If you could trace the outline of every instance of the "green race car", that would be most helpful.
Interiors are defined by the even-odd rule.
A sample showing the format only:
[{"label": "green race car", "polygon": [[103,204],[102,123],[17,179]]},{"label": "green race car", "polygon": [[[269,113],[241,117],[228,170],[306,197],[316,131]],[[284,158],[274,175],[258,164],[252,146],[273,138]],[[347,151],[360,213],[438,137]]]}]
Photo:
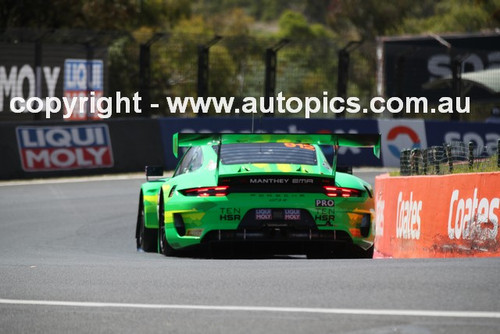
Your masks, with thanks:
[{"label": "green race car", "polygon": [[[380,156],[380,134],[181,134],[173,136],[173,148],[176,158],[180,147],[188,147],[171,177],[149,180],[153,176],[163,176],[163,167],[146,167],[147,182],[141,186],[136,232],[137,249],[149,252],[159,252],[165,255],[173,255],[194,247],[205,249],[241,247],[258,253],[263,252],[277,254],[305,254],[309,257],[335,257],[340,256],[373,257],[373,226],[374,214],[373,193],[371,185],[357,177],[336,169],[338,146],[373,147],[375,155]],[[329,164],[321,149],[323,145],[333,146],[333,161]]]}]

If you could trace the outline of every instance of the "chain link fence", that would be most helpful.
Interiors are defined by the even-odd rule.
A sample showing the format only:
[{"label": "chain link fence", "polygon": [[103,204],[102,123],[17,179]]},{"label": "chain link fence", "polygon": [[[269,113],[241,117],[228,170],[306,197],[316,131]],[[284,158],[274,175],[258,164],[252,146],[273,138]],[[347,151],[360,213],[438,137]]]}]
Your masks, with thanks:
[{"label": "chain link fence", "polygon": [[[102,59],[104,63],[103,94],[113,97],[118,90],[122,96],[131,96],[138,91],[145,101],[160,104],[160,108],[144,112],[142,116],[171,115],[164,97],[235,97],[234,106],[240,108],[244,97],[255,97],[260,105],[261,98],[281,95],[286,98],[295,97],[305,102],[305,97],[315,97],[322,101],[337,96],[357,96],[362,105],[367,107],[371,96],[375,94],[375,79],[376,59],[374,54],[375,44],[366,42],[347,52],[348,60],[339,65],[339,55],[346,45],[328,37],[318,37],[307,39],[281,39],[277,37],[252,36],[248,35],[214,36],[207,33],[162,32],[150,33],[131,33],[118,31],[54,30],[9,29],[0,33],[0,45],[4,49],[0,56],[0,69],[5,75],[3,103],[5,113],[0,114],[0,119],[9,119],[9,100],[14,96],[14,87],[19,87],[15,93],[26,98],[30,96],[63,96],[67,77],[63,72],[65,59]],[[54,78],[54,89],[48,91],[44,79],[44,72],[48,66]],[[30,81],[16,75],[26,64],[37,79]],[[269,81],[269,49],[273,54],[273,73]],[[339,72],[343,72],[342,89],[339,93]],[[332,113],[318,113],[315,117],[333,117]],[[37,68],[42,69],[40,78],[36,73]],[[295,115],[303,117],[303,110]],[[201,58],[204,49],[206,57]],[[17,82],[22,79],[23,85]]]},{"label": "chain link fence", "polygon": [[[278,38],[246,35],[216,37],[208,35],[177,33],[172,33],[151,44],[151,79],[145,89],[149,90],[152,101],[161,101],[168,97],[235,97],[234,107],[240,108],[244,97],[255,97],[259,106],[265,96],[276,96],[280,93],[285,98],[294,97],[299,98],[304,103],[306,97],[315,97],[322,101],[326,97],[330,98],[338,96],[339,53],[344,46],[329,38],[314,38],[307,40],[302,39],[285,41]],[[375,44],[365,43],[349,53],[349,60],[346,68],[341,68],[346,74],[347,92],[342,95],[359,97],[361,103],[367,106],[371,96],[375,95],[375,77],[365,73],[375,73],[376,60],[373,54]],[[270,49],[274,54],[274,74],[270,74],[266,62]],[[207,68],[200,68],[200,51],[206,48],[207,56]],[[169,114],[167,108],[161,108],[154,113]],[[317,117],[332,117],[333,113],[325,114],[317,113]],[[272,76],[271,83],[265,81],[268,75]],[[202,79],[206,81],[205,86],[199,85]],[[303,112],[298,112],[296,116],[303,116]]]},{"label": "chain link fence", "polygon": [[404,176],[413,175],[439,175],[456,173],[481,172],[495,171],[500,170],[500,141],[499,139],[496,146],[477,146],[472,142],[467,143],[461,142],[453,142],[439,146],[435,146],[425,149],[405,149],[400,152],[400,175]]}]

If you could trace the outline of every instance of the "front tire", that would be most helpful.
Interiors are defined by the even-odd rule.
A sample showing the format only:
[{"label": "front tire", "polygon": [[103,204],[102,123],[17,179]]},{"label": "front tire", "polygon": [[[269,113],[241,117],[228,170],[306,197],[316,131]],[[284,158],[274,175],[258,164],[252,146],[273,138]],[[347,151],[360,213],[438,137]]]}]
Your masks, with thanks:
[{"label": "front tire", "polygon": [[170,256],[175,255],[176,251],[171,247],[166,238],[164,208],[163,193],[160,193],[159,197],[158,208],[158,249],[160,253],[166,256]]},{"label": "front tire", "polygon": [[146,252],[156,252],[157,248],[157,229],[150,229],[145,227],[144,206],[143,198],[141,193],[139,203],[138,216],[137,220],[136,235],[136,240],[137,250],[142,250]]}]

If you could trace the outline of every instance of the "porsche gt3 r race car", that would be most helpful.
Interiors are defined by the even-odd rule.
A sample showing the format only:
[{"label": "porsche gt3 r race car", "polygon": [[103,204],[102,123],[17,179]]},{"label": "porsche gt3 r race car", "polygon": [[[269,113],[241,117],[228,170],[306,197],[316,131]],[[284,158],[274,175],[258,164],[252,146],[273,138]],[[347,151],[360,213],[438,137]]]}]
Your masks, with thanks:
[{"label": "porsche gt3 r race car", "polygon": [[[375,156],[380,156],[380,134],[175,134],[173,138],[173,148],[176,158],[180,147],[188,147],[171,177],[149,180],[153,176],[163,176],[163,167],[146,167],[147,182],[141,186],[136,232],[137,248],[149,252],[159,252],[165,255],[174,255],[179,252],[197,246],[201,249],[208,249],[228,247],[242,247],[259,252],[263,251],[275,254],[306,254],[310,257],[335,257],[340,256],[371,257],[373,253],[373,230],[374,210],[372,186],[358,177],[336,170],[338,146],[373,147]],[[329,164],[321,149],[325,145],[333,147],[333,160]]]}]

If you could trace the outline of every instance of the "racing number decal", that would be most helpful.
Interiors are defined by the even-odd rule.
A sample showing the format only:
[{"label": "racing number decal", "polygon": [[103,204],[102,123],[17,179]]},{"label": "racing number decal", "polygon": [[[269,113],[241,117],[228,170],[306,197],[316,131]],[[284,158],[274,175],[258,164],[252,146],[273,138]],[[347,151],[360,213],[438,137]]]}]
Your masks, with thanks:
[{"label": "racing number decal", "polygon": [[286,147],[293,148],[297,147],[303,149],[312,150],[310,151],[315,151],[315,147],[309,144],[304,144],[288,143],[284,143],[285,148]]}]

